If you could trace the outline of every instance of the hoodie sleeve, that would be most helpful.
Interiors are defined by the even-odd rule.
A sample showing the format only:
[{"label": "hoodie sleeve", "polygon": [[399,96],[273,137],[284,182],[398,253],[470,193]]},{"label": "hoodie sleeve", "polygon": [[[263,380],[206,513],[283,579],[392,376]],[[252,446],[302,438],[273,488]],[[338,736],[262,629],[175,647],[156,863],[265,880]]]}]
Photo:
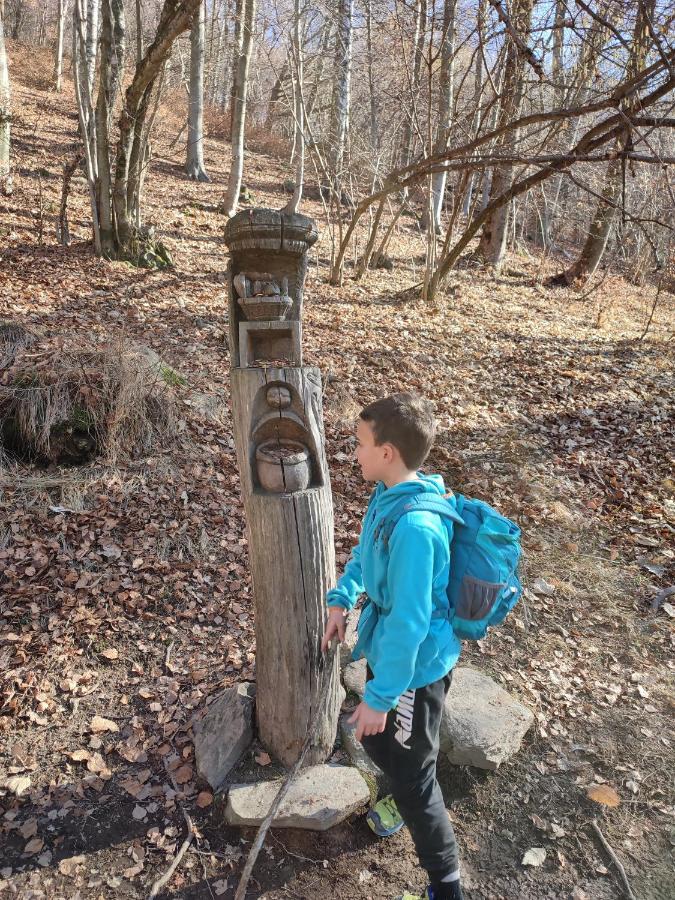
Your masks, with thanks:
[{"label": "hoodie sleeve", "polygon": [[350,558],[336,587],[328,591],[326,600],[328,607],[339,606],[349,611],[353,608],[359,596],[364,592],[364,588],[361,569],[361,549],[359,541],[352,550]]},{"label": "hoodie sleeve", "polygon": [[434,537],[431,528],[407,519],[405,527],[396,526],[390,540],[390,555],[387,573],[387,587],[391,602],[391,609],[381,620],[382,635],[378,644],[379,664],[374,665],[374,677],[366,685],[364,700],[373,709],[385,712],[395,707],[400,696],[411,683],[420,646],[427,636],[433,608],[432,591],[434,572]]}]

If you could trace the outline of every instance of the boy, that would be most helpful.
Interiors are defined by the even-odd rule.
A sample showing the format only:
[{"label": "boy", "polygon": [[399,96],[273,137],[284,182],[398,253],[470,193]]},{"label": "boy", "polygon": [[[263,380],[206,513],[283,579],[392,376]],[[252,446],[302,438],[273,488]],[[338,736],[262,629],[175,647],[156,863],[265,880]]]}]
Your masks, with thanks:
[{"label": "boy", "polygon": [[406,497],[423,493],[446,494],[440,475],[425,476],[417,471],[427,456],[434,440],[435,424],[430,403],[404,392],[372,402],[361,411],[357,427],[357,458],[365,480],[377,483],[362,525],[361,536],[336,587],[327,593],[329,616],[321,644],[324,652],[333,638],[344,640],[345,617],[362,592],[368,595],[361,613],[354,659],[365,656],[368,664],[365,695],[349,722],[356,724],[355,734],[373,760],[391,780],[393,800],[385,798],[369,814],[371,825],[378,834],[391,834],[407,823],[422,867],[428,871],[430,884],[422,895],[404,894],[402,900],[461,900],[457,844],[436,776],[440,722],[445,698],[461,646],[450,625],[446,592],[449,575],[449,529],[441,515],[414,509],[401,515],[384,547],[380,529],[387,516]]}]

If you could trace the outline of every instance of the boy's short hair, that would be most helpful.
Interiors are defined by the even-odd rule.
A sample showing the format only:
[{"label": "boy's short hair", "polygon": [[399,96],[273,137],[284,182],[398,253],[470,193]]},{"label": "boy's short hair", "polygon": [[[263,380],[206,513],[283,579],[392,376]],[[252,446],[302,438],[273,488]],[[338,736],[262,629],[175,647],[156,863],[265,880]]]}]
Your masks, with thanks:
[{"label": "boy's short hair", "polygon": [[403,461],[408,469],[415,470],[426,460],[433,443],[436,431],[436,423],[433,413],[433,404],[416,395],[405,393],[396,393],[387,397],[379,399],[367,405],[360,413],[360,419],[371,424],[377,446],[390,442],[400,453]]}]

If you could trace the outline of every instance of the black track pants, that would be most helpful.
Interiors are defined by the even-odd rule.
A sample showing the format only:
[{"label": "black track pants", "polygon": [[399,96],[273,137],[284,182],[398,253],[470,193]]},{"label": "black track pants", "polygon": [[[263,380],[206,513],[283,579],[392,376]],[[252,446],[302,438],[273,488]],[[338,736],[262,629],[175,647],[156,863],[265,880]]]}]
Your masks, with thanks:
[{"label": "black track pants", "polygon": [[[391,780],[392,793],[400,813],[411,833],[421,865],[429,874],[431,881],[436,881],[458,870],[458,847],[436,776],[436,766],[439,749],[439,732],[444,700],[452,679],[451,671],[447,676],[427,686],[406,692],[401,696],[398,706],[388,713],[385,731],[376,735],[362,737],[362,743],[369,756]],[[372,678],[372,672],[368,669],[368,679]]]}]

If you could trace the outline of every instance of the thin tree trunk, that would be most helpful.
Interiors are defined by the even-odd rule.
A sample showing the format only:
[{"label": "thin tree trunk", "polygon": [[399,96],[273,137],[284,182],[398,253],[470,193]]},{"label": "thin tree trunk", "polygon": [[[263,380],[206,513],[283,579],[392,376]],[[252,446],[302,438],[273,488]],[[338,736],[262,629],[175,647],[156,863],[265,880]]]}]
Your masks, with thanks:
[{"label": "thin tree trunk", "polygon": [[370,108],[370,139],[371,149],[374,154],[377,154],[379,150],[379,135],[377,101],[375,89],[373,59],[372,26],[372,0],[366,0],[366,30],[367,52],[367,62]]},{"label": "thin tree trunk", "polygon": [[413,44],[412,74],[410,88],[410,106],[404,123],[401,147],[400,167],[406,166],[411,162],[413,149],[414,137],[413,123],[416,113],[416,104],[418,99],[421,79],[421,70],[424,52],[424,46],[426,38],[426,23],[428,8],[428,0],[416,0],[415,11],[415,26]]},{"label": "thin tree trunk", "polygon": [[227,189],[224,201],[224,213],[229,218],[236,213],[243,173],[246,110],[253,31],[255,16],[256,0],[242,0],[241,46],[238,58],[233,92],[235,97],[234,106],[232,141],[232,161]]},{"label": "thin tree trunk", "polygon": [[4,21],[5,15],[4,0],[0,0],[0,182],[3,192],[7,192],[11,190],[9,183],[10,163],[11,124],[11,110],[10,85],[4,31]]},{"label": "thin tree trunk", "polygon": [[[434,153],[442,153],[447,147],[450,135],[454,98],[455,17],[457,0],[445,0],[444,7],[440,78],[439,119],[437,138],[434,148]],[[439,233],[441,226],[441,213],[445,191],[447,174],[443,172],[434,174],[431,179],[431,217],[434,231]],[[426,212],[421,225],[425,228],[429,226],[429,217]]]},{"label": "thin tree trunk", "polygon": [[[512,38],[506,35],[507,51],[504,63],[504,74],[502,90],[502,100],[498,124],[499,127],[518,117],[523,97],[524,83],[525,58]],[[506,203],[497,207],[485,221],[478,249],[478,256],[499,271],[505,256],[510,205]],[[494,198],[505,194],[513,183],[514,167],[511,163],[494,166],[489,197]],[[515,0],[511,7],[511,16],[514,27],[521,36],[526,38],[529,32],[533,0]],[[513,155],[518,141],[517,131],[509,131],[497,145],[498,151],[508,156]]]},{"label": "thin tree trunk", "polygon": [[304,127],[303,79],[304,75],[302,35],[303,34],[302,21],[301,0],[294,0],[294,26],[292,46],[292,54],[295,71],[294,84],[295,135],[294,141],[297,152],[295,179],[295,187],[292,197],[284,208],[285,212],[297,214],[302,197],[304,178],[305,146]]},{"label": "thin tree trunk", "polygon": [[143,57],[143,35],[142,12],[141,0],[135,0],[136,24],[136,63],[139,64]]},{"label": "thin tree trunk", "polygon": [[190,73],[187,152],[186,171],[188,178],[202,182],[206,182],[210,180],[205,170],[203,155],[203,127],[204,81],[205,34],[205,6],[203,0],[192,24],[190,39]]},{"label": "thin tree trunk", "polygon": [[230,140],[232,141],[234,130],[234,124],[235,112],[237,105],[237,77],[242,51],[243,28],[246,0],[233,0],[234,8],[234,29],[231,71],[230,102]]},{"label": "thin tree trunk", "polygon": [[340,187],[349,119],[353,30],[353,0],[337,0],[337,27],[335,43],[335,76],[333,88],[330,161],[336,189],[338,208],[340,200]]},{"label": "thin tree trunk", "polygon": [[305,108],[305,120],[309,121],[314,109],[318,97],[324,69],[330,43],[332,31],[331,21],[327,19],[324,23],[323,30],[321,47],[319,52],[315,77]]},{"label": "thin tree trunk", "polygon": [[99,19],[99,6],[100,0],[87,0],[86,31],[86,67],[90,92],[93,96],[93,91],[95,78],[98,41]]},{"label": "thin tree trunk", "polygon": [[[119,137],[114,168],[113,201],[116,228],[118,256],[123,257],[132,252],[135,227],[132,219],[133,203],[139,199],[132,196],[130,205],[129,188],[133,150],[139,127],[143,127],[147,111],[150,93],[169,56],[176,38],[190,27],[193,16],[201,0],[165,0],[154,40],[137,66],[131,83],[125,93],[119,121]],[[134,183],[140,188],[140,163],[135,163]]]},{"label": "thin tree trunk", "polygon": [[119,87],[124,63],[125,43],[125,31],[124,0],[104,0],[102,11],[101,36],[100,40],[101,58],[98,96],[96,110],[96,143],[98,174],[97,194],[101,247],[102,254],[109,258],[115,255],[116,248],[112,204],[112,190],[110,166],[110,129],[116,94]]},{"label": "thin tree trunk", "polygon": [[62,87],[63,49],[66,9],[66,0],[58,0],[57,25],[57,36],[54,57],[54,70],[53,75],[55,91],[59,93]]},{"label": "thin tree trunk", "polygon": [[[478,132],[481,120],[480,109],[480,102],[483,89],[483,74],[484,60],[483,47],[485,36],[485,6],[486,0],[478,0],[477,17],[477,24],[478,46],[476,53],[475,66],[473,103],[474,110],[471,131],[471,136],[474,137]],[[468,177],[463,210],[464,217],[468,218],[471,211],[474,186],[476,179],[475,172],[470,172]]]},{"label": "thin tree trunk", "polygon": [[95,254],[100,257],[102,251],[97,192],[98,181],[97,158],[97,141],[94,111],[87,70],[85,23],[86,10],[84,0],[75,0],[73,14],[73,58],[74,82],[81,136],[83,143],[92,217],[92,225]]},{"label": "thin tree trunk", "polygon": [[[580,255],[573,265],[554,281],[570,284],[582,277],[591,277],[598,267],[606,249],[617,214],[617,202],[621,197],[623,185],[622,176],[625,177],[625,164],[621,159],[611,160],[606,170],[602,194],[603,200],[599,202]],[[645,0],[639,7],[636,17],[630,56],[627,68],[627,77],[631,78],[636,74],[644,63],[649,41],[648,20],[653,21],[655,0]],[[624,150],[630,141],[630,132],[627,128],[617,144],[619,150]]]}]

